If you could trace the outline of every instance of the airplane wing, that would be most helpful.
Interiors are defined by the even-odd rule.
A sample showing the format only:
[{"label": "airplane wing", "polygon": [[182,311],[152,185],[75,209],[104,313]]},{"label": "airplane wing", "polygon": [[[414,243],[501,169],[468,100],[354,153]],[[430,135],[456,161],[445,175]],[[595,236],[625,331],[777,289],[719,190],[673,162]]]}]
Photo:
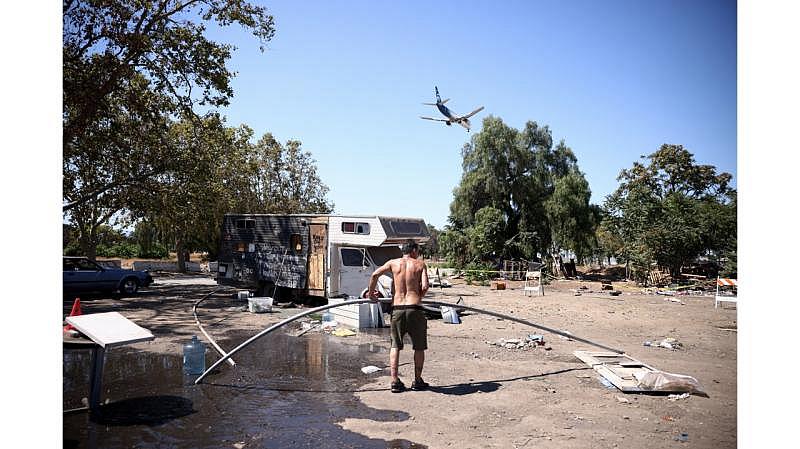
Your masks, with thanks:
[{"label": "airplane wing", "polygon": [[445,119],[441,119],[428,117],[420,116],[421,119],[431,120],[434,121],[439,121],[446,122],[449,120]]},{"label": "airplane wing", "polygon": [[435,106],[438,104],[434,103],[421,103],[424,105]]},{"label": "airplane wing", "polygon": [[444,104],[448,102],[449,100],[449,98],[444,100],[440,103]]},{"label": "airplane wing", "polygon": [[484,107],[482,106],[467,114],[460,117],[459,118],[459,119],[468,118],[474,115],[484,109]]}]

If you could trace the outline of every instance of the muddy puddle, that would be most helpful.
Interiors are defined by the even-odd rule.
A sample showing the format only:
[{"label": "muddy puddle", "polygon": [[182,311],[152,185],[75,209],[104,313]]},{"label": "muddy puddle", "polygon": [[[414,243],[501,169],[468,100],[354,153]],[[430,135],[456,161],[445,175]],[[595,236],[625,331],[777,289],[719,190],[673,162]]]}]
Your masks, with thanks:
[{"label": "muddy puddle", "polygon": [[[200,385],[192,383],[197,376],[184,375],[182,371],[182,354],[155,354],[127,348],[116,348],[106,353],[101,401],[110,401],[94,413],[81,411],[64,414],[63,429],[64,448],[411,448],[426,447],[406,440],[379,440],[345,430],[337,424],[347,418],[358,418],[384,422],[402,422],[409,418],[405,412],[369,408],[354,395],[377,375],[364,375],[359,368],[367,365],[386,366],[388,359],[387,346],[373,344],[353,345],[328,335],[311,333],[298,338],[280,333],[274,333],[252,344],[235,356],[237,367],[223,364]],[[89,397],[90,350],[64,350],[63,407],[67,410],[82,406],[82,398]],[[239,338],[219,342],[224,348],[233,348],[250,336],[243,335]],[[206,367],[217,360],[217,354],[208,349]]]}]

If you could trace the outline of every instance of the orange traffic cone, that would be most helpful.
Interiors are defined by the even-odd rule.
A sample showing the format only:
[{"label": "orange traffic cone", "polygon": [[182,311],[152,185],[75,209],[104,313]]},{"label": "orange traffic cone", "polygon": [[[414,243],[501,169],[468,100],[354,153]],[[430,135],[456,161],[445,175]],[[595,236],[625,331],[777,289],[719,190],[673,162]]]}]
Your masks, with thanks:
[{"label": "orange traffic cone", "polygon": [[[76,298],[69,316],[77,316],[81,315],[80,299]],[[63,329],[65,332],[74,329],[73,325],[67,324]]]}]

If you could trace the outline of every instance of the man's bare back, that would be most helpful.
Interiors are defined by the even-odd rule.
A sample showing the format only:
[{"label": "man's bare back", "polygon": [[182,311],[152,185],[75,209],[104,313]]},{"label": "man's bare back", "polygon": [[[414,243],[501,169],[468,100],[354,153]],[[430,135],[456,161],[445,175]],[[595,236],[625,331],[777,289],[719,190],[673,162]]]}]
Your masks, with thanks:
[{"label": "man's bare back", "polygon": [[416,259],[416,252],[411,255],[405,255],[401,258],[393,259],[387,262],[381,267],[374,272],[369,282],[368,291],[370,298],[374,298],[376,294],[375,289],[378,277],[383,274],[391,271],[393,278],[393,305],[416,305],[420,304],[429,287],[429,283],[426,264],[423,261]]},{"label": "man's bare back", "polygon": [[423,297],[428,289],[428,285],[427,269],[425,263],[419,260],[404,255],[404,258],[394,259],[389,261],[393,277],[394,296],[393,301],[393,305],[407,305],[420,304]]}]

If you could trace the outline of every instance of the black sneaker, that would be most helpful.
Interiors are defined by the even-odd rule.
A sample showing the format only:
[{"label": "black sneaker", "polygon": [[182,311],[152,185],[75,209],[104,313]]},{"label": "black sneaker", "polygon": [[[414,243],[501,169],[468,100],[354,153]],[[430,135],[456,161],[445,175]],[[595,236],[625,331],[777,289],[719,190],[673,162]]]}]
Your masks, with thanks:
[{"label": "black sneaker", "polygon": [[403,382],[398,379],[396,382],[391,383],[391,392],[394,393],[398,393],[402,392],[406,390],[406,386],[403,383]]},{"label": "black sneaker", "polygon": [[417,379],[412,382],[412,384],[411,389],[419,391],[428,389],[429,385],[428,383],[421,379]]}]

